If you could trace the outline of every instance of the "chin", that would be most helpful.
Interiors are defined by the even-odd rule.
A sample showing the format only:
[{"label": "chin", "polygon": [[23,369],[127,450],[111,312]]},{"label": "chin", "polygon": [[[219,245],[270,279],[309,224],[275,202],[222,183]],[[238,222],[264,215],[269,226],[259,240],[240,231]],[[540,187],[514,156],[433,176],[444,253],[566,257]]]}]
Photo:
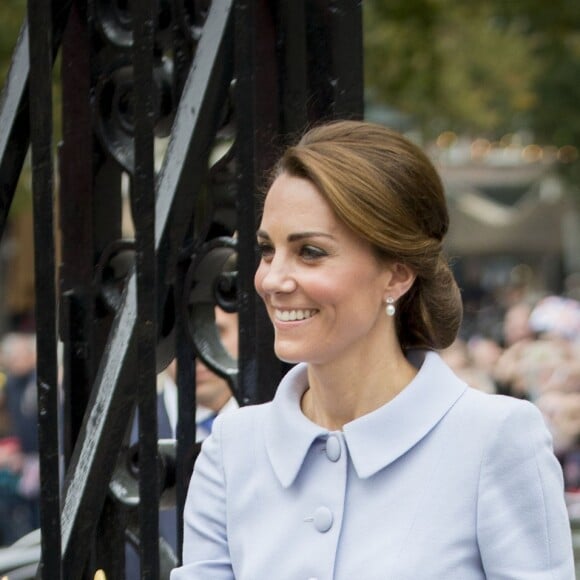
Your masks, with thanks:
[{"label": "chin", "polygon": [[291,364],[296,364],[302,362],[308,362],[309,357],[302,349],[286,348],[282,346],[275,346],[274,350],[277,358],[284,362]]}]

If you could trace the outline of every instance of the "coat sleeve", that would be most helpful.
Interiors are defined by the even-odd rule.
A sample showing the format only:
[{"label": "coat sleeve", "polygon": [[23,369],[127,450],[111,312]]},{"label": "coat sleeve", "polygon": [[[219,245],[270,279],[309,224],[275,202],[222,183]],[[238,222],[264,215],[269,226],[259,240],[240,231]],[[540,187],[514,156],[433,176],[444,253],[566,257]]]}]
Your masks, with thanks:
[{"label": "coat sleeve", "polygon": [[575,576],[570,525],[564,498],[562,471],[552,449],[552,440],[539,410],[530,403],[514,400],[494,433],[490,433],[490,440],[482,462],[478,494],[477,521],[478,542],[486,578],[492,580],[574,580]]},{"label": "coat sleeve", "polygon": [[183,565],[173,570],[169,579],[176,580],[234,580],[229,551],[226,522],[226,486],[222,458],[221,433],[223,416],[219,416],[214,423],[212,433],[203,443],[201,453],[197,459],[189,487],[184,512],[184,539],[182,555]]}]

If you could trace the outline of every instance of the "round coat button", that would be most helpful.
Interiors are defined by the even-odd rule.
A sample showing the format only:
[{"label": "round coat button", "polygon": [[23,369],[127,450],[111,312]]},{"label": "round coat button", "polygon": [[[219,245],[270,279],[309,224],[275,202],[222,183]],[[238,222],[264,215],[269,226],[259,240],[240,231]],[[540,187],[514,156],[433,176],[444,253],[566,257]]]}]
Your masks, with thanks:
[{"label": "round coat button", "polygon": [[333,521],[333,517],[332,513],[329,508],[322,506],[315,510],[313,517],[313,522],[315,527],[319,532],[324,533],[328,531],[332,527]]},{"label": "round coat button", "polygon": [[337,436],[331,434],[326,441],[326,454],[329,460],[335,462],[340,458],[341,453],[341,449],[340,442]]}]

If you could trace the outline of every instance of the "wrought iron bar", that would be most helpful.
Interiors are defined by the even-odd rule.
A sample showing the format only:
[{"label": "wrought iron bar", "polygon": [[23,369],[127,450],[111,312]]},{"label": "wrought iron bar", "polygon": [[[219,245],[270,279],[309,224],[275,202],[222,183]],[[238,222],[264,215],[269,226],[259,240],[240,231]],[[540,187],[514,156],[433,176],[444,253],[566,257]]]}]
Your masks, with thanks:
[{"label": "wrought iron bar", "polygon": [[330,67],[327,73],[330,77],[330,84],[333,90],[332,99],[332,115],[337,118],[344,117],[363,118],[364,108],[364,94],[362,36],[363,32],[362,21],[362,0],[330,0],[326,11],[328,26],[325,36],[327,42],[330,47]]},{"label": "wrought iron bar", "polygon": [[131,181],[130,199],[136,237],[137,316],[139,321],[136,328],[137,338],[138,374],[139,474],[139,521],[140,539],[139,546],[141,579],[146,580],[159,579],[159,494],[160,485],[158,467],[157,430],[156,355],[157,325],[156,300],[155,212],[154,107],[153,99],[154,91],[153,67],[155,4],[153,0],[135,0],[130,3],[133,14],[133,39],[132,56],[134,76],[133,86],[134,142],[135,171]]},{"label": "wrought iron bar", "polygon": [[[183,514],[188,488],[189,481],[195,459],[199,451],[199,447],[191,444],[196,440],[196,431],[195,362],[191,354],[191,348],[188,336],[188,322],[185,316],[179,316],[179,312],[176,308],[176,348],[177,370],[177,383],[179,390],[178,422],[176,434],[178,450],[180,454],[180,460],[176,464],[176,474],[177,546],[183,546]],[[186,260],[180,260],[177,265],[174,285],[175,305],[180,304],[180,298],[184,296],[185,281],[188,263]],[[178,549],[177,559],[180,563],[182,559],[181,550]]]},{"label": "wrought iron bar", "polygon": [[53,130],[52,101],[52,27],[51,2],[29,0],[28,6],[30,33],[30,98],[33,198],[34,219],[36,226],[34,231],[37,346],[37,388],[40,459],[41,530],[42,558],[39,569],[39,576],[44,580],[60,580],[62,573],[60,559],[60,494],[59,477],[60,459],[58,418],[59,410],[57,353],[55,242],[54,235],[53,192],[54,187],[52,134]]},{"label": "wrought iron bar", "polygon": [[64,499],[61,519],[63,568],[67,579],[81,578],[91,547],[90,542],[79,542],[79,538],[92,538],[98,522],[119,449],[119,442],[123,440],[134,402],[134,378],[129,371],[133,370],[136,360],[136,346],[134,338],[134,330],[136,318],[136,292],[135,277],[131,276],[122,298],[123,306],[115,318],[111,331],[111,340],[104,353],[91,395],[79,437],[75,446],[64,484]]},{"label": "wrought iron bar", "polygon": [[309,117],[311,121],[329,120],[333,118],[363,117],[362,34],[362,2],[358,0],[307,0],[306,9],[310,93],[309,106]]},{"label": "wrought iron bar", "polygon": [[306,6],[306,0],[279,0],[278,27],[279,44],[283,47],[280,57],[280,89],[282,109],[281,122],[284,128],[283,141],[287,143],[306,129],[309,120],[308,115],[309,90],[308,81],[308,48]]},{"label": "wrought iron bar", "polygon": [[[59,334],[63,343],[63,446],[65,465],[70,461],[73,446],[79,432],[96,370],[96,361],[100,353],[95,352],[96,318],[93,286],[96,239],[98,224],[94,218],[95,196],[94,140],[92,136],[92,114],[89,100],[91,71],[90,40],[86,22],[86,7],[76,0],[72,6],[68,23],[63,37],[61,57],[62,119],[63,138],[59,148],[59,225],[61,234],[59,288],[61,299]],[[107,204],[109,229],[115,221],[109,204]],[[115,189],[110,186],[108,200],[113,197]]]},{"label": "wrought iron bar", "polygon": [[283,368],[273,353],[273,333],[264,308],[254,291],[253,276],[257,263],[255,236],[259,211],[259,193],[264,184],[264,177],[276,156],[275,147],[280,130],[279,126],[278,71],[274,18],[270,3],[263,0],[241,0],[236,3],[235,22],[236,112],[236,182],[238,193],[238,267],[239,271],[238,290],[240,334],[239,367],[239,385],[242,404],[259,403],[271,399]]}]

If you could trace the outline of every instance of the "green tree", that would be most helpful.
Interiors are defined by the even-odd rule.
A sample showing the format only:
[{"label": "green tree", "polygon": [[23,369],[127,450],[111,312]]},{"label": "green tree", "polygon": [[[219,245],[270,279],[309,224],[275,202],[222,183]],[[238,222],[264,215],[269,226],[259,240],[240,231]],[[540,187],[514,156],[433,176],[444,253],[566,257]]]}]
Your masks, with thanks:
[{"label": "green tree", "polygon": [[534,56],[535,41],[514,17],[500,21],[493,2],[482,0],[476,3],[466,3],[459,0],[369,0],[365,5],[365,83],[373,96],[407,113],[412,114],[425,134],[430,136],[444,129],[481,134],[505,133],[529,124],[536,98],[535,83],[542,70]]},{"label": "green tree", "polygon": [[[3,0],[0,9],[0,105],[2,101],[1,92],[4,87],[18,38],[25,19],[27,4],[27,0]],[[9,219],[22,211],[30,211],[32,194],[30,184],[30,165],[25,163],[11,208]]]},{"label": "green tree", "polygon": [[8,71],[18,35],[23,22],[26,11],[26,0],[2,0],[2,5],[0,8],[0,87],[4,87],[4,82]]},{"label": "green tree", "polygon": [[458,0],[366,0],[364,4],[365,50],[365,85],[371,99],[410,115],[427,140],[445,130],[497,139],[510,132],[525,131],[539,144],[565,148],[567,163],[559,167],[576,185],[580,180],[580,33],[580,3],[576,0],[480,0],[473,2]]},{"label": "green tree", "polygon": [[534,58],[539,64],[540,71],[535,80],[534,87],[535,97],[530,116],[531,126],[538,137],[559,146],[570,144],[580,147],[580,85],[577,81],[580,77],[580,3],[576,0],[552,0],[548,2],[541,0],[515,0],[511,2],[495,1],[498,16],[504,23],[517,22],[529,40]]}]

